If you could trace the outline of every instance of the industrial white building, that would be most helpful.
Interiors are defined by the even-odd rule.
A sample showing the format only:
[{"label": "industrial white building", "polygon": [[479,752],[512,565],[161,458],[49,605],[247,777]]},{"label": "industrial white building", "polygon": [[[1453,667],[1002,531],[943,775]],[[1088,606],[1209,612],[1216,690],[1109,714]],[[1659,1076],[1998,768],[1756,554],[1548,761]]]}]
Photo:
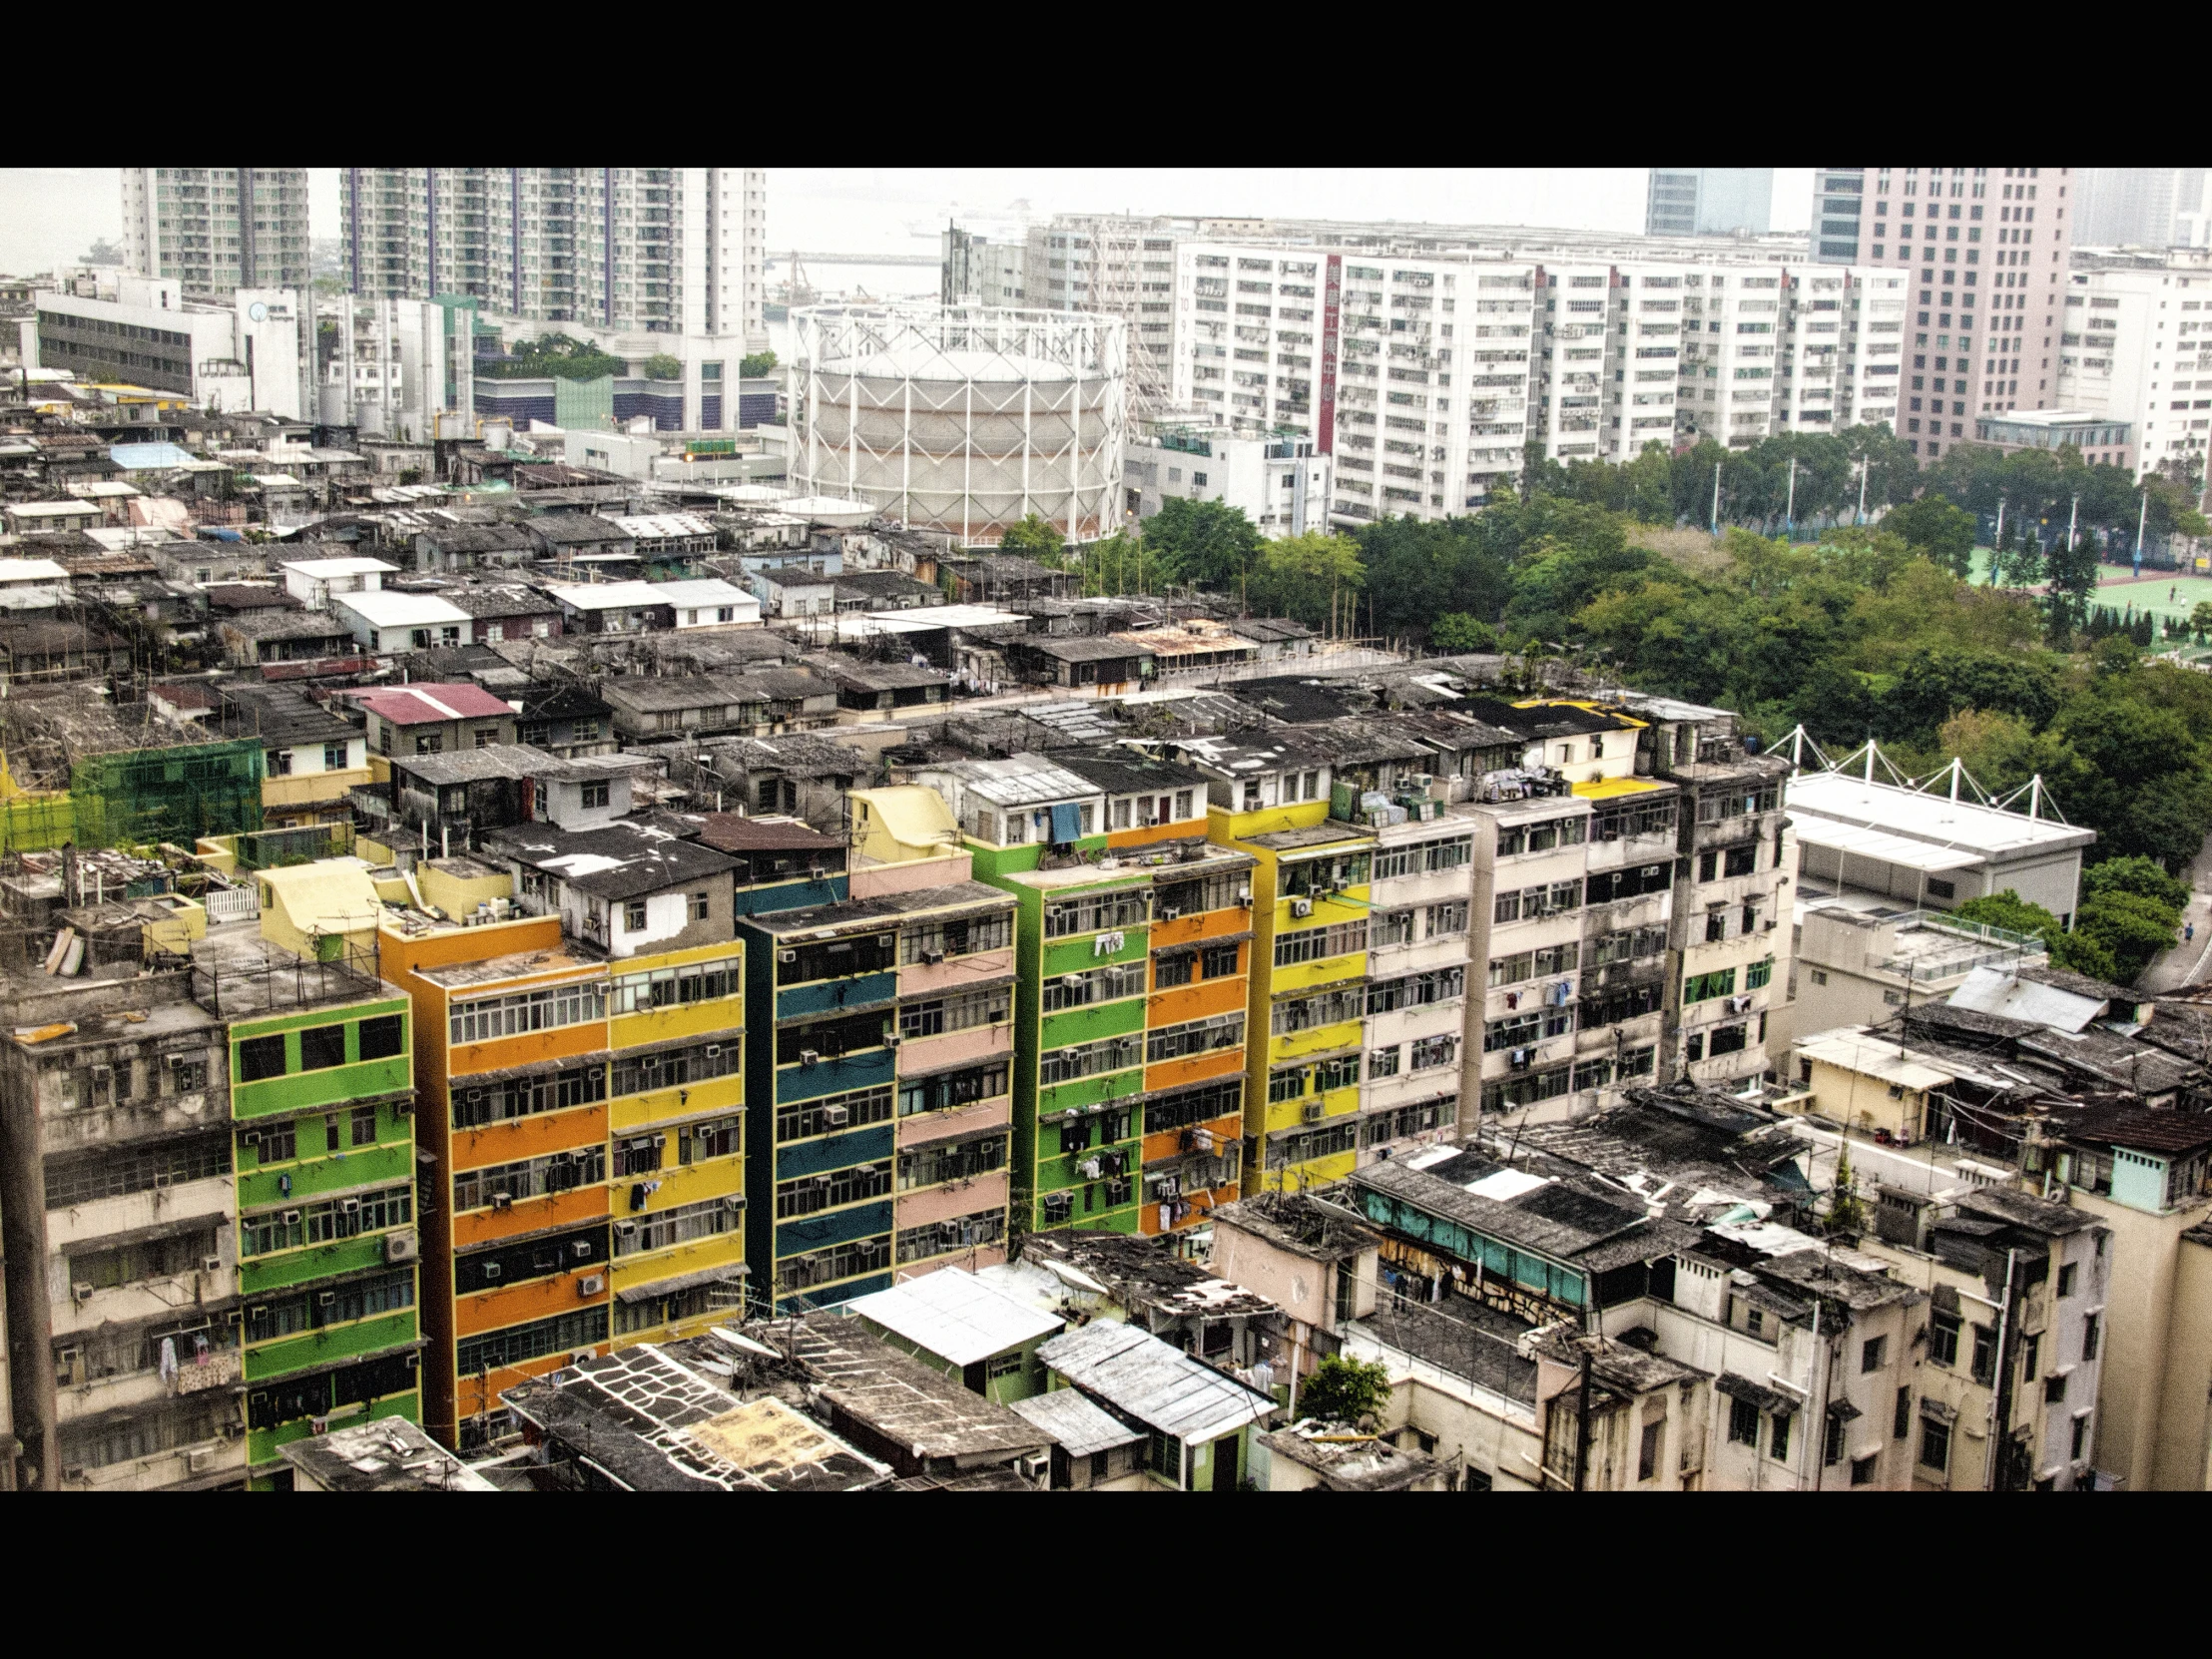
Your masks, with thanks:
[{"label": "industrial white building", "polygon": [[433,435],[433,416],[444,411],[467,411],[473,409],[473,362],[468,309],[415,300],[349,297],[337,308],[337,346],[322,370],[318,389],[319,419],[328,424],[356,427],[364,435],[423,441]]},{"label": "industrial white building", "polygon": [[1330,509],[1334,458],[1318,451],[1310,439],[1239,433],[1226,424],[1150,422],[1127,438],[1124,462],[1124,511],[1140,520],[1152,517],[1171,499],[1221,502],[1239,509],[1271,540],[1325,527]]},{"label": "industrial white building", "polygon": [[646,332],[738,337],[749,351],[768,347],[764,321],[765,172],[739,168],[373,168],[341,171],[341,208],[348,286],[357,295],[416,299],[448,294],[474,296],[487,308],[554,323],[578,322]]},{"label": "industrial white building", "polygon": [[1006,528],[1033,513],[1060,527],[1070,541],[1092,541],[1120,525],[1125,424],[1125,323],[1096,313],[910,305],[805,307],[795,310],[789,471],[795,493],[854,497],[909,526],[949,532],[965,543],[996,542]]},{"label": "industrial white building", "polygon": [[201,407],[232,411],[252,409],[290,419],[306,418],[309,369],[303,354],[312,324],[294,289],[238,288],[219,303],[189,299],[182,279],[103,272],[72,286],[93,286],[92,293],[38,289],[31,314],[18,319],[23,363],[32,367],[67,371],[88,382],[132,384],[186,396]]},{"label": "industrial white building", "polygon": [[2034,938],[1959,920],[1950,913],[1967,900],[2009,890],[2071,925],[2083,856],[2096,833],[2067,825],[2044,805],[2038,788],[2010,809],[1977,799],[1963,775],[1916,790],[1874,774],[1879,755],[1864,749],[1830,770],[1799,772],[1786,785],[1785,806],[1798,843],[1796,883],[1789,895],[1794,938],[1788,1004],[1768,1034],[1775,1053],[1799,1035],[1878,1021],[1907,1004],[1942,999],[1977,967],[2039,964],[2045,952]]},{"label": "industrial white building", "polygon": [[2042,807],[2034,815],[1951,796],[1941,784],[1920,791],[1869,778],[1855,771],[1800,772],[1787,785],[1786,804],[1800,846],[1800,902],[1811,896],[1806,888],[1873,893],[1909,907],[1950,909],[1967,900],[2009,890],[2069,923],[2076,905],[2082,854],[2096,839],[2094,831],[2069,826]]},{"label": "industrial white building", "polygon": [[2131,425],[2138,477],[2170,458],[2192,458],[2202,468],[2212,433],[2212,261],[2201,251],[2180,251],[2159,255],[2082,253],[2067,276],[2054,404],[2059,408],[2104,416]]}]

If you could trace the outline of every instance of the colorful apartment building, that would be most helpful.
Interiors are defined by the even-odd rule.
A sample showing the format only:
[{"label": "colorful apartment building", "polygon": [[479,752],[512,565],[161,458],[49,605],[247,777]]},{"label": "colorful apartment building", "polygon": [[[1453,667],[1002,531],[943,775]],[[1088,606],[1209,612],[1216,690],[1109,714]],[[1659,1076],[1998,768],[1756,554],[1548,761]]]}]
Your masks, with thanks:
[{"label": "colorful apartment building", "polygon": [[[744,1256],[743,947],[734,941],[655,945],[618,958],[564,935],[557,914],[449,925],[416,913],[382,929],[384,971],[413,997],[421,1103],[425,1426],[445,1444],[476,1447],[508,1431],[500,1390],[610,1345],[694,1332],[743,1300]],[[424,900],[451,914],[472,915],[468,903],[438,904],[436,882],[506,878],[458,857],[418,865]]]},{"label": "colorful apartment building", "polygon": [[1205,738],[1178,747],[1203,782],[1209,843],[1246,861],[1238,886],[1251,899],[1247,986],[1246,1100],[1240,1190],[1249,1192],[1339,1179],[1355,1166],[1361,1134],[1374,831],[1331,817],[1332,766],[1345,750],[1336,734],[1284,729],[1252,745]]},{"label": "colorful apartment building", "polygon": [[756,1296],[786,1313],[841,1302],[952,1263],[974,1268],[1002,1261],[1006,1226],[1014,907],[1003,893],[970,879],[965,853],[943,852],[894,862],[862,862],[832,879],[843,893],[832,902],[742,916],[737,927],[748,948],[749,1116],[761,1156],[751,1170],[750,1257],[764,1281]]},{"label": "colorful apartment building", "polygon": [[[388,1416],[420,1420],[412,1010],[398,989],[329,963],[288,974],[266,974],[218,986],[233,993],[227,1008],[240,1232],[239,1265],[250,1480],[255,1488],[289,1487],[292,1467],[280,1455],[283,1444],[345,1424]],[[234,1011],[241,994],[266,1005],[257,1012]]]},{"label": "colorful apartment building", "polygon": [[1013,893],[1018,907],[1014,1052],[1014,1200],[1021,1232],[1063,1227],[1150,1234],[1197,1224],[1215,1203],[1233,1200],[1240,1184],[1252,939],[1252,855],[1207,840],[1204,779],[1191,770],[1139,754],[1117,751],[957,763],[916,773],[944,793],[980,879]]}]

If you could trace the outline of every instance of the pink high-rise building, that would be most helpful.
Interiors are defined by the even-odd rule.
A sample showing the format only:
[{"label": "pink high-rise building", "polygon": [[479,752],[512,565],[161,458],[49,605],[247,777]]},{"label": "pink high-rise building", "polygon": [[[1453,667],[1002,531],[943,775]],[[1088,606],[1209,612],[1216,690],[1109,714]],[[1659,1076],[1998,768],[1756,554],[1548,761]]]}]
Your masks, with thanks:
[{"label": "pink high-rise building", "polygon": [[1847,263],[1909,271],[1907,368],[1897,428],[1914,452],[1931,459],[1973,437],[1978,416],[2056,406],[2058,344],[2071,236],[2071,169],[2005,168],[1870,168],[1821,170],[1816,189],[1815,243],[1821,260],[1844,264],[1843,244],[1855,244]]}]

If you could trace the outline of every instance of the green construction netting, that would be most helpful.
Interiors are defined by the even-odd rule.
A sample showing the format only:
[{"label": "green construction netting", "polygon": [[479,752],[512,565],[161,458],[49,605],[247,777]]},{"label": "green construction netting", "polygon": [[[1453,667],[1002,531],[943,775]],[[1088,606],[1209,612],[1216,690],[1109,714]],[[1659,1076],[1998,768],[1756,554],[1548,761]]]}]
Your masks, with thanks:
[{"label": "green construction netting", "polygon": [[171,841],[190,847],[198,837],[258,831],[263,826],[262,782],[265,756],[259,737],[210,744],[99,755],[80,760],[72,769],[70,792],[79,846],[104,847]]}]

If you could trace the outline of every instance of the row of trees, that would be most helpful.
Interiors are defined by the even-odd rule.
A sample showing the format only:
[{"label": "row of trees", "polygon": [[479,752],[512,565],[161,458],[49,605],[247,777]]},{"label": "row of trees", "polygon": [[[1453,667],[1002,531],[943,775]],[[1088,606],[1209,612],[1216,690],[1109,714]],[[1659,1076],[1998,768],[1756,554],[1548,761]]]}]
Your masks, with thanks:
[{"label": "row of trees", "polygon": [[[504,357],[478,359],[475,372],[494,378],[559,378],[590,380],[609,375],[625,376],[630,372],[627,359],[602,350],[598,345],[555,331],[531,340],[517,340]],[[663,351],[649,356],[643,364],[644,375],[649,379],[672,380],[683,378],[684,366],[681,358]],[[740,377],[761,377],[773,372],[778,361],[773,350],[746,355],[739,364]]]},{"label": "row of trees", "polygon": [[1628,462],[1546,460],[1536,442],[1528,447],[1520,490],[1601,506],[1647,524],[1708,524],[1713,520],[1717,468],[1721,525],[1779,529],[1787,515],[1802,523],[1856,516],[1861,502],[1861,473],[1865,474],[1864,502],[1869,513],[1912,496],[1920,484],[1920,461],[1887,426],[1862,426],[1838,434],[1785,432],[1743,449],[1732,449],[1709,438],[1675,454],[1656,441]]},{"label": "row of trees", "polygon": [[534,340],[516,340],[505,357],[477,359],[474,372],[492,378],[558,378],[585,380],[628,373],[627,360],[590,343],[556,331],[547,333]]}]

